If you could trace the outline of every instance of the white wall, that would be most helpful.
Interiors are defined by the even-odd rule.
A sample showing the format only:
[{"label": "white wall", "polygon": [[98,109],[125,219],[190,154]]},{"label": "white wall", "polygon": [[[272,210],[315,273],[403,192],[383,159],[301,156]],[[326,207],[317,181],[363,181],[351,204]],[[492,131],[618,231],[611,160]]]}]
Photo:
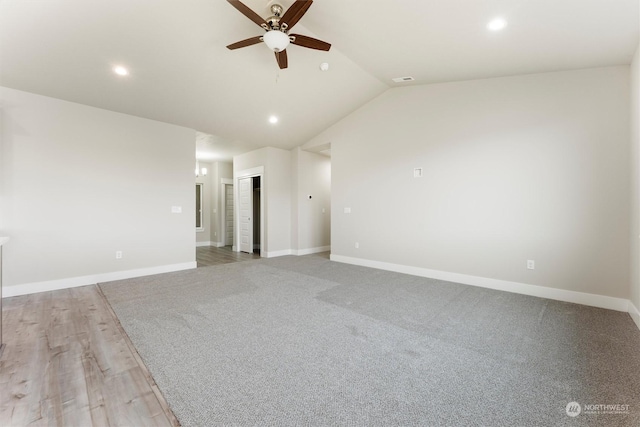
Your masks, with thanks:
[{"label": "white wall", "polygon": [[[89,281],[195,267],[195,209],[194,184],[195,132],[189,129],[5,88],[1,88],[2,116],[0,235],[9,235],[12,241],[4,247],[5,296],[30,291],[84,284]],[[171,206],[182,206],[182,214],[171,214]],[[117,249],[123,252],[123,259],[114,259]]]},{"label": "white wall", "polygon": [[290,151],[269,147],[267,150],[267,164],[265,168],[266,175],[262,184],[266,191],[264,199],[267,218],[266,248],[269,253],[275,253],[290,250],[291,246],[291,164]]},{"label": "white wall", "polygon": [[298,147],[292,150],[292,248],[294,253],[301,254],[330,250],[331,241],[330,217],[331,207],[331,162],[330,158],[316,153],[305,151]]},{"label": "white wall", "polygon": [[[263,166],[264,172],[262,186],[264,205],[264,240],[261,244],[262,251],[266,252],[266,256],[276,256],[291,253],[291,153],[285,150],[269,147],[261,149],[233,157],[234,183],[240,171]],[[235,226],[236,234],[239,227]]]},{"label": "white wall", "polygon": [[630,312],[636,323],[640,328],[640,213],[640,43],[636,52],[631,67],[631,157],[631,215],[631,303]]},{"label": "white wall", "polygon": [[[416,267],[432,272],[452,272],[467,277],[497,279],[507,287],[525,284],[611,297],[629,299],[629,67],[604,68],[391,89],[312,140],[309,144],[332,143],[332,258],[354,262],[368,261]],[[423,167],[424,178],[413,179],[413,168]],[[527,270],[526,260],[535,260],[536,270]],[[345,207],[351,207],[352,214],[342,213]]]}]

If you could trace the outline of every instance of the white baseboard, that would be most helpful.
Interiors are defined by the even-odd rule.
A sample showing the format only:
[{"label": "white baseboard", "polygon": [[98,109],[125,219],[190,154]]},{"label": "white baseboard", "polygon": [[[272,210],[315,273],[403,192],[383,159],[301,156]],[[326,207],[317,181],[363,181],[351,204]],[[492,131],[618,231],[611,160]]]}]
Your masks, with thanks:
[{"label": "white baseboard", "polygon": [[177,271],[192,269],[197,267],[197,262],[190,262],[131,270],[106,273],[48,281],[29,283],[3,287],[3,298],[42,292],[64,289],[112,281]]},{"label": "white baseboard", "polygon": [[329,251],[331,246],[322,246],[324,247],[311,248],[299,250],[291,249],[282,250],[278,251],[270,251],[272,252],[264,251],[261,252],[262,256],[268,258],[276,257],[290,255],[294,255],[298,256]]},{"label": "white baseboard", "polygon": [[291,254],[299,256],[312,254],[330,251],[331,247],[332,246],[324,246],[320,247],[312,248],[297,250],[291,250]]},{"label": "white baseboard", "polygon": [[640,311],[630,300],[629,303],[628,311],[631,317],[639,329],[640,329]]},{"label": "white baseboard", "polygon": [[397,264],[376,261],[331,254],[330,259],[339,262],[391,271],[452,282],[521,294],[591,306],[625,312],[630,311],[629,307],[630,301],[626,299],[566,290],[526,284],[515,282],[447,272]]},{"label": "white baseboard", "polygon": [[208,246],[217,247],[224,247],[225,245],[221,242],[208,241],[206,242],[196,242],[196,247],[205,247],[203,246],[210,247]]},{"label": "white baseboard", "polygon": [[289,255],[293,254],[291,249],[286,249],[288,250],[272,251],[271,252],[265,251],[261,251],[261,256],[268,258],[283,256]]}]

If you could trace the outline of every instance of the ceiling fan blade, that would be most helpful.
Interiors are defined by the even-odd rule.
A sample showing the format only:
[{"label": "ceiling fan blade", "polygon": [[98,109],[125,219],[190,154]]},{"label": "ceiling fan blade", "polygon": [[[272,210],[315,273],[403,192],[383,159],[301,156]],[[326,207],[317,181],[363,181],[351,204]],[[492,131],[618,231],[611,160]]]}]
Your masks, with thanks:
[{"label": "ceiling fan blade", "polygon": [[280,52],[275,52],[276,59],[280,69],[286,69],[288,66],[288,61],[287,54],[286,50],[284,50]]},{"label": "ceiling fan blade", "polygon": [[289,30],[299,21],[309,8],[313,2],[312,0],[296,0],[292,6],[287,10],[280,20],[280,24],[285,30]]},{"label": "ceiling fan blade", "polygon": [[291,35],[294,39],[290,42],[293,44],[308,48],[325,51],[330,51],[331,44],[325,42],[314,38],[302,35],[293,34]]},{"label": "ceiling fan blade", "polygon": [[257,36],[234,43],[227,46],[228,49],[232,50],[236,49],[253,45],[262,42],[262,38],[261,36]]},{"label": "ceiling fan blade", "polygon": [[248,7],[238,0],[227,0],[231,5],[248,18],[263,28],[268,30],[269,28],[265,20],[252,10]]}]

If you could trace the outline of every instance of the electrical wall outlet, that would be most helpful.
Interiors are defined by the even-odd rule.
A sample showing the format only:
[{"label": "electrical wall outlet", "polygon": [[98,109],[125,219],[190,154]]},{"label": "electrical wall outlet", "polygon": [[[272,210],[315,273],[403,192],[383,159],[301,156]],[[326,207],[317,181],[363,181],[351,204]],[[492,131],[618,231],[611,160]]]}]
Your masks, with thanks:
[{"label": "electrical wall outlet", "polygon": [[217,231],[214,231],[214,237],[218,236],[217,235]]},{"label": "electrical wall outlet", "polygon": [[355,242],[355,248],[358,249],[359,247],[359,242]]},{"label": "electrical wall outlet", "polygon": [[527,269],[534,270],[535,268],[535,261],[533,260],[527,260]]},{"label": "electrical wall outlet", "polygon": [[123,255],[122,251],[116,251],[115,256],[116,259],[122,259]]}]

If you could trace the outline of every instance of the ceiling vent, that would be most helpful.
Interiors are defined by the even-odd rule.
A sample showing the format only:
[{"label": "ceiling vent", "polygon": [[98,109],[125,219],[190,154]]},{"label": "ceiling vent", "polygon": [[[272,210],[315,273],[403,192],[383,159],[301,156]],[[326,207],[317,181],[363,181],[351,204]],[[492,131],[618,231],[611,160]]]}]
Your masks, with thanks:
[{"label": "ceiling vent", "polygon": [[413,77],[409,76],[404,76],[406,77],[402,77],[392,78],[393,81],[397,83],[408,82],[416,80]]}]

